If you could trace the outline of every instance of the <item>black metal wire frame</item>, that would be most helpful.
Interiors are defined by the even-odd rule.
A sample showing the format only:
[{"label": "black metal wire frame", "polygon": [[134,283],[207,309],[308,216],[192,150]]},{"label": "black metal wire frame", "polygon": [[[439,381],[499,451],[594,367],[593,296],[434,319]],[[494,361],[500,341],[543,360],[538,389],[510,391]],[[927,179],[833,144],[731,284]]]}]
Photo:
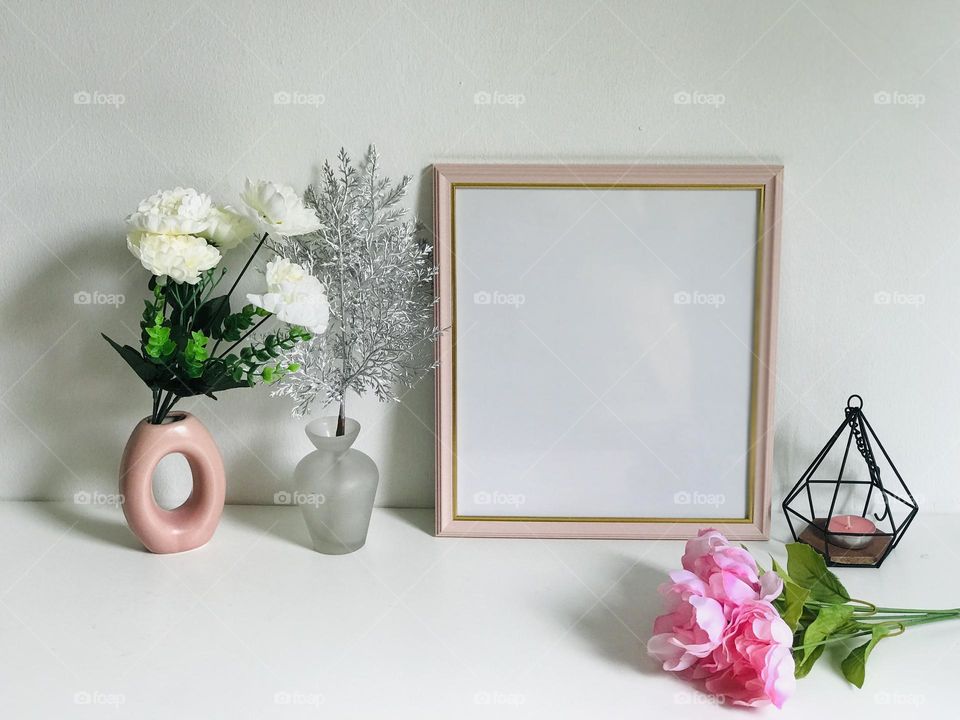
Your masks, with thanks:
[{"label": "black metal wire frame", "polygon": [[[873,515],[878,524],[878,531],[872,536],[892,538],[883,553],[874,563],[841,563],[846,567],[879,567],[893,549],[897,546],[919,510],[918,504],[862,410],[862,397],[853,394],[847,401],[844,420],[816,456],[784,499],[782,508],[794,539],[800,541],[793,517],[805,523],[800,532],[807,526],[815,526],[815,520],[822,519],[825,524],[822,530],[825,540],[823,553],[829,565],[837,565],[830,553],[830,537],[845,536],[863,537],[857,533],[828,532],[827,527],[833,517],[841,485],[869,485],[861,516],[866,517],[874,492],[880,492],[884,504],[883,513]],[[848,432],[839,472],[836,479],[812,479],[814,475],[845,431]],[[854,443],[869,472],[870,480],[851,480],[843,478],[850,456],[850,448]],[[903,491],[903,496],[892,491],[884,485],[873,451],[874,443],[888,463]],[[811,485],[834,485],[829,508],[825,516],[817,516]],[[891,498],[910,508],[901,522],[897,524],[890,503]],[[806,517],[791,505],[805,492],[810,518]],[[890,527],[889,532],[879,531],[881,523]],[[854,405],[853,400],[860,400],[860,405]]]}]

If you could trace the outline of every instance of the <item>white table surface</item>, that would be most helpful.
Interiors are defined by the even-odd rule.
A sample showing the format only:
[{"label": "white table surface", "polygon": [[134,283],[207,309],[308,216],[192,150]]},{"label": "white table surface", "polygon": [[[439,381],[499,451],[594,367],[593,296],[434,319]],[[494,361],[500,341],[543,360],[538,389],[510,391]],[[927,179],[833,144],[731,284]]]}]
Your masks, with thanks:
[{"label": "white table surface", "polygon": [[[960,621],[915,629],[880,644],[870,661],[864,690],[849,687],[835,669],[840,660],[823,659],[784,709],[735,715],[655,667],[642,648],[660,604],[655,590],[667,569],[679,565],[681,542],[458,539],[432,538],[432,510],[376,510],[367,546],[353,555],[332,557],[313,552],[297,508],[229,506],[215,537],[206,547],[182,555],[154,556],[142,550],[116,508],[54,503],[0,503],[0,716],[7,718],[391,718],[481,718],[796,717],[955,717]],[[956,537],[960,518],[924,514],[881,570],[842,570],[838,573],[854,595],[894,606],[960,606],[959,555],[947,538]],[[759,558],[770,549],[782,560],[782,544],[750,543]]]}]

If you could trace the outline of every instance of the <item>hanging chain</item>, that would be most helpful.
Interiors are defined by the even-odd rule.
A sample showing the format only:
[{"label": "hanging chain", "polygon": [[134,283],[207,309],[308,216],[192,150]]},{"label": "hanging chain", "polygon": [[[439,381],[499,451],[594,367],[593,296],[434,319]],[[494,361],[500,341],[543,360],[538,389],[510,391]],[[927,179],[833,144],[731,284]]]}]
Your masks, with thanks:
[{"label": "hanging chain", "polygon": [[[890,514],[889,502],[880,477],[880,471],[875,459],[871,448],[867,442],[861,429],[860,421],[862,417],[860,407],[851,407],[848,400],[846,411],[847,422],[856,441],[857,448],[866,463],[870,476],[872,485],[876,487],[882,494],[884,505],[883,513],[879,515],[874,512],[874,517],[881,522]],[[864,516],[867,511],[866,504],[864,510]],[[870,497],[868,494],[868,504]]]},{"label": "hanging chain", "polygon": [[871,478],[876,484],[880,485],[880,470],[876,463],[872,450],[867,444],[863,436],[858,420],[860,413],[858,408],[851,408],[847,407],[847,421],[851,429],[855,439],[857,448],[864,460],[868,468]]}]

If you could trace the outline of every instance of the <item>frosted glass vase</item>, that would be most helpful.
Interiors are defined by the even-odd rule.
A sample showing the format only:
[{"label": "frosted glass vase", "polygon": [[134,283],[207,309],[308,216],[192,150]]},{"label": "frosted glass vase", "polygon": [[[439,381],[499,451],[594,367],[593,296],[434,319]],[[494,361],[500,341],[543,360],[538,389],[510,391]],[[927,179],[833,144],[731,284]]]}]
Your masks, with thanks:
[{"label": "frosted glass vase", "polygon": [[315,549],[323,554],[343,554],[356,551],[365,544],[379,479],[378,467],[370,457],[352,447],[360,431],[360,423],[347,417],[344,436],[336,436],[337,416],[316,419],[306,425],[305,432],[316,448],[299,462],[295,470],[296,500],[300,507]]}]

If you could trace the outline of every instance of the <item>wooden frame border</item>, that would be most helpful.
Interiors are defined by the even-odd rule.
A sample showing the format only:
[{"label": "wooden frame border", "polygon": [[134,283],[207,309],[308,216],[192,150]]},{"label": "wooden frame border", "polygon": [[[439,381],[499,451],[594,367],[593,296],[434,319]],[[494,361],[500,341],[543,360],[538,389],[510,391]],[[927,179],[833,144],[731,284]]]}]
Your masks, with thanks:
[{"label": "wooden frame border", "polygon": [[[683,539],[695,536],[702,527],[717,527],[732,539],[749,540],[768,539],[770,530],[773,445],[772,439],[783,169],[780,165],[544,165],[439,164],[434,166],[434,218],[436,262],[439,270],[436,280],[438,325],[451,329],[437,343],[436,404],[436,533],[440,536],[471,537],[546,537],[644,539]],[[531,186],[588,187],[597,186],[703,188],[757,188],[759,192],[758,215],[758,251],[755,290],[753,372],[750,441],[748,464],[748,515],[745,519],[605,518],[459,518],[455,511],[456,490],[455,471],[456,433],[455,364],[455,295],[456,263],[453,227],[455,190],[460,186]]]}]

